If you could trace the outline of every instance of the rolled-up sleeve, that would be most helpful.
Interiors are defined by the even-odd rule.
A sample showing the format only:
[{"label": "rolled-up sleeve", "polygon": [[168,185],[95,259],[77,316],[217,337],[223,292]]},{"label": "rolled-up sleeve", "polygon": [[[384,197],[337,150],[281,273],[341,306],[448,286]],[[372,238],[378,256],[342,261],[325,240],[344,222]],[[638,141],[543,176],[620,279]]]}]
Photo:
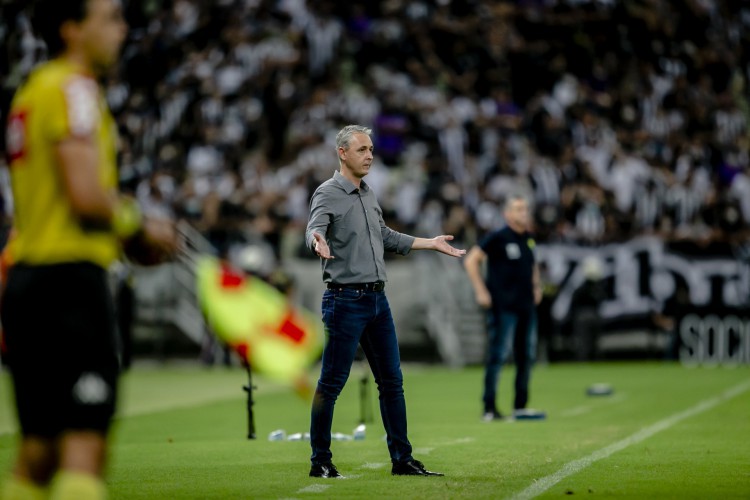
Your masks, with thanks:
[{"label": "rolled-up sleeve", "polygon": [[381,216],[380,222],[380,226],[383,242],[384,250],[396,253],[402,255],[407,255],[411,250],[415,237],[395,231],[386,226]]}]

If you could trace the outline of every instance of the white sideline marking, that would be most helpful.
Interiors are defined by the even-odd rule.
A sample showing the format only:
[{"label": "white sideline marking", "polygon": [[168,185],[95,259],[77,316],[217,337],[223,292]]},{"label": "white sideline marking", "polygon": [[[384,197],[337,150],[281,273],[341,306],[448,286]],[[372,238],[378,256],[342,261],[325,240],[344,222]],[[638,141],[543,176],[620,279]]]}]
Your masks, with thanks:
[{"label": "white sideline marking", "polygon": [[322,493],[326,491],[331,485],[317,484],[312,484],[301,489],[296,492],[299,493]]},{"label": "white sideline marking", "polygon": [[721,403],[737,396],[750,389],[750,382],[745,382],[725,391],[720,395],[703,401],[688,409],[666,418],[629,436],[622,440],[596,451],[585,457],[567,463],[555,473],[537,480],[530,486],[509,498],[513,500],[531,499],[545,492],[565,478],[586,468],[595,462],[605,458],[632,445],[643,441],[656,434],[673,426],[681,421],[710,409]]}]

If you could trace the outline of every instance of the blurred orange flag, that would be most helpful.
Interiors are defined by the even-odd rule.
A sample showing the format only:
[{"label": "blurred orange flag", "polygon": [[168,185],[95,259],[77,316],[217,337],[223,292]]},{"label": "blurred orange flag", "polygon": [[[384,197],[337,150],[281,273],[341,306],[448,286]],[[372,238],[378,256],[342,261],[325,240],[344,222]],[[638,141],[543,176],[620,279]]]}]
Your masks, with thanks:
[{"label": "blurred orange flag", "polygon": [[293,305],[283,293],[259,278],[246,275],[214,257],[202,257],[197,264],[197,290],[200,304],[208,324],[217,337],[247,360],[252,370],[280,382],[297,385],[304,379],[308,368],[318,359],[323,347],[324,332],[322,322],[307,311]]}]

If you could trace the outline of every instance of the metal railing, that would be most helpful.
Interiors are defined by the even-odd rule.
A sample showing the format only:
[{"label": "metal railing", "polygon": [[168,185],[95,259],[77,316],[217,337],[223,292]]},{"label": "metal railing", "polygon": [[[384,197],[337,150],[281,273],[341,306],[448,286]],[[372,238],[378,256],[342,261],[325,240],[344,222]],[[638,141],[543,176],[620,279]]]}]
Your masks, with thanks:
[{"label": "metal railing", "polygon": [[134,269],[136,303],[135,320],[136,326],[143,332],[151,332],[150,336],[164,335],[168,327],[174,327],[196,345],[203,345],[206,338],[207,327],[199,305],[196,287],[196,264],[200,255],[213,254],[217,253],[210,243],[200,232],[184,221],[180,221],[176,226],[179,240],[177,253],[173,261],[159,266]]},{"label": "metal railing", "polygon": [[423,291],[426,308],[425,325],[429,336],[435,343],[442,360],[450,366],[459,367],[469,364],[480,363],[483,356],[485,339],[484,328],[484,315],[475,303],[472,287],[460,262],[432,253],[420,254],[419,265],[419,272],[424,281]]}]

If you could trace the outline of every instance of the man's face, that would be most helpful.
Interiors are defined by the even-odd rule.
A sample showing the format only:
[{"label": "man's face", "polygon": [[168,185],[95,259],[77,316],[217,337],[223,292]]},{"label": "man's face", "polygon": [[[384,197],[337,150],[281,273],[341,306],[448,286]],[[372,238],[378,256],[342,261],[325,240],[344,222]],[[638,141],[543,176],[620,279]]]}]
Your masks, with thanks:
[{"label": "man's face", "polygon": [[362,178],[368,174],[373,158],[373,142],[367,134],[359,133],[355,133],[350,140],[348,149],[339,148],[338,152],[344,169],[356,178]]},{"label": "man's face", "polygon": [[109,68],[114,65],[117,60],[127,32],[127,26],[123,17],[121,5],[119,0],[89,0],[87,8],[87,15],[79,25],[83,49],[88,57],[95,72],[102,74]]},{"label": "man's face", "polygon": [[507,223],[514,231],[518,232],[527,231],[529,219],[529,212],[528,203],[522,199],[516,199],[511,201],[504,211],[504,215]]}]

